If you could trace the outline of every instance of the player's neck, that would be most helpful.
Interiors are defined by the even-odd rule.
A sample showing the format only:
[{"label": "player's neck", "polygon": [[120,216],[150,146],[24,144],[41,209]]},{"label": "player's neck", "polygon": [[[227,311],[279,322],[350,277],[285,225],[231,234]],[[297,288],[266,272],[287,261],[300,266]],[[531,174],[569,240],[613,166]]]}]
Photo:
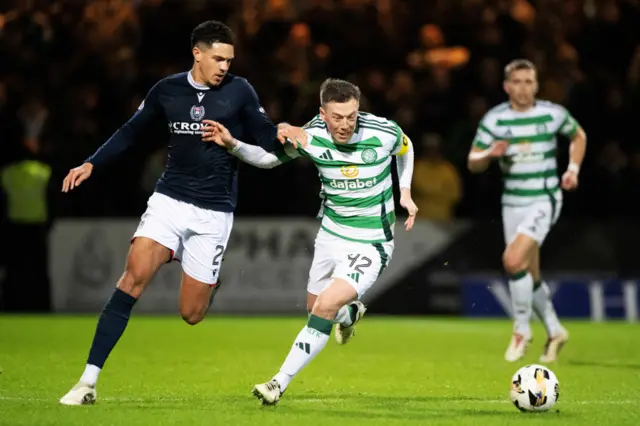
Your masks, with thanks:
[{"label": "player's neck", "polygon": [[515,111],[520,112],[526,112],[532,109],[535,105],[535,101],[530,104],[517,104],[516,102],[510,101],[510,108]]},{"label": "player's neck", "polygon": [[192,80],[196,83],[203,86],[208,86],[208,84],[199,71],[198,67],[194,65],[190,71],[190,75]]}]

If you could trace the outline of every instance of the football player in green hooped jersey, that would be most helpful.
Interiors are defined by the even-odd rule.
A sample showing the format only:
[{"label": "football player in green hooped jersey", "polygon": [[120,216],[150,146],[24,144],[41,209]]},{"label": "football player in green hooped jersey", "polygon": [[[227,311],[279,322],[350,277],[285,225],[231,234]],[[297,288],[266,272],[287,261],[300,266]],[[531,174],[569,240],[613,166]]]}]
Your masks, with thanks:
[{"label": "football player in green hooped jersey", "polygon": [[401,196],[400,203],[410,214],[404,226],[408,232],[413,226],[417,209],[410,192],[413,169],[413,148],[410,140],[394,121],[359,111],[360,89],[356,86],[344,80],[328,79],[322,84],[320,94],[320,113],[305,126],[309,141],[305,147],[287,143],[280,152],[270,153],[257,146],[248,145],[234,139],[220,123],[203,120],[211,129],[205,136],[204,141],[214,141],[245,162],[259,167],[270,168],[297,157],[308,157],[318,169],[322,185],[323,202],[319,216],[323,220],[315,242],[314,256],[309,275],[307,308],[310,313],[307,325],[299,333],[284,363],[272,380],[255,386],[252,393],[265,404],[275,404],[296,374],[325,347],[334,324],[336,324],[335,337],[339,344],[344,344],[353,336],[356,323],[360,320],[366,309],[359,300],[373,284],[389,263],[393,252],[395,215],[391,172],[392,156],[396,156]]},{"label": "football player in green hooped jersey", "polygon": [[[555,362],[559,351],[568,339],[568,334],[559,321],[551,301],[549,289],[540,276],[539,251],[548,233],[559,217],[562,205],[562,190],[571,191],[577,189],[580,167],[586,151],[586,135],[582,128],[565,108],[551,102],[536,99],[538,84],[535,65],[528,60],[518,59],[508,64],[505,69],[504,89],[510,100],[488,111],[480,123],[468,159],[468,167],[474,173],[480,173],[487,169],[491,160],[498,159],[504,177],[504,187],[502,199],[502,215],[506,248],[503,254],[503,265],[508,275],[515,323],[511,340],[505,355],[506,361],[517,361],[523,356],[532,337],[529,323],[534,309],[544,323],[548,337],[540,362]],[[571,140],[569,151],[570,159],[568,167],[559,180],[556,161],[557,133]]]}]

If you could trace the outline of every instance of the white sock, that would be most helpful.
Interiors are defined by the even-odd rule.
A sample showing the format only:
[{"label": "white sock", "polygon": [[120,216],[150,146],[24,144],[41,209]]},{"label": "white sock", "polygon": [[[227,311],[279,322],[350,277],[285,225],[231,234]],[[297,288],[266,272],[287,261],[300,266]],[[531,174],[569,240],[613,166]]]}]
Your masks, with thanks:
[{"label": "white sock", "polygon": [[554,337],[564,332],[556,313],[550,296],[550,290],[548,286],[545,282],[542,282],[540,286],[533,292],[533,308],[544,324],[548,337]]},{"label": "white sock", "polygon": [[87,384],[91,386],[95,386],[96,385],[101,368],[91,364],[87,364],[83,373],[80,379],[80,381]]},{"label": "white sock", "polygon": [[530,320],[532,313],[533,285],[533,280],[531,274],[527,271],[525,271],[510,277],[509,282],[512,303],[513,313],[515,321],[514,328],[514,333],[519,334],[527,338],[531,337]]},{"label": "white sock", "polygon": [[350,327],[353,323],[351,312],[351,308],[347,305],[343,305],[337,313],[335,318],[333,322],[341,325],[345,327]]},{"label": "white sock", "polygon": [[311,314],[308,323],[301,331],[296,338],[292,347],[279,372],[274,378],[280,385],[281,390],[283,393],[293,378],[327,345],[333,324],[332,321],[321,318]]}]

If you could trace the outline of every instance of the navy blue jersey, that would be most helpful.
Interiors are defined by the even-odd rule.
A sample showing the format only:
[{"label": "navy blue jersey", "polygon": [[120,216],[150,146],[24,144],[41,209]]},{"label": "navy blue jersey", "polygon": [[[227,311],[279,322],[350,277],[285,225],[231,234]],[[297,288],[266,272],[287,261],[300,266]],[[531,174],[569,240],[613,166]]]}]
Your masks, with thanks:
[{"label": "navy blue jersey", "polygon": [[246,79],[228,74],[219,86],[211,87],[196,83],[188,71],[162,79],[150,90],[137,112],[100,147],[87,161],[98,167],[104,164],[129,147],[144,131],[148,123],[157,120],[166,120],[169,133],[169,153],[165,171],[157,183],[156,191],[178,200],[207,209],[224,212],[234,212],[237,201],[237,189],[238,159],[216,144],[202,141],[203,128],[202,119],[209,119],[221,122],[236,139],[252,141],[267,151],[272,151],[280,146],[276,138],[277,128],[266,115],[259,102],[256,92]]}]

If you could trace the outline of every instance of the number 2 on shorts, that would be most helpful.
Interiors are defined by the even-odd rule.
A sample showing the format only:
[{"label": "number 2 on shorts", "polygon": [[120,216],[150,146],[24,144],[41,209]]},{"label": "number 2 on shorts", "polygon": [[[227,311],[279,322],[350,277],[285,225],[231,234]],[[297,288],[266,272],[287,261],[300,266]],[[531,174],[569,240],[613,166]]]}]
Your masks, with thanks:
[{"label": "number 2 on shorts", "polygon": [[214,256],[212,265],[215,266],[221,265],[220,264],[220,259],[222,255],[224,252],[224,246],[220,245],[217,245],[215,248],[216,252],[215,256]]}]

